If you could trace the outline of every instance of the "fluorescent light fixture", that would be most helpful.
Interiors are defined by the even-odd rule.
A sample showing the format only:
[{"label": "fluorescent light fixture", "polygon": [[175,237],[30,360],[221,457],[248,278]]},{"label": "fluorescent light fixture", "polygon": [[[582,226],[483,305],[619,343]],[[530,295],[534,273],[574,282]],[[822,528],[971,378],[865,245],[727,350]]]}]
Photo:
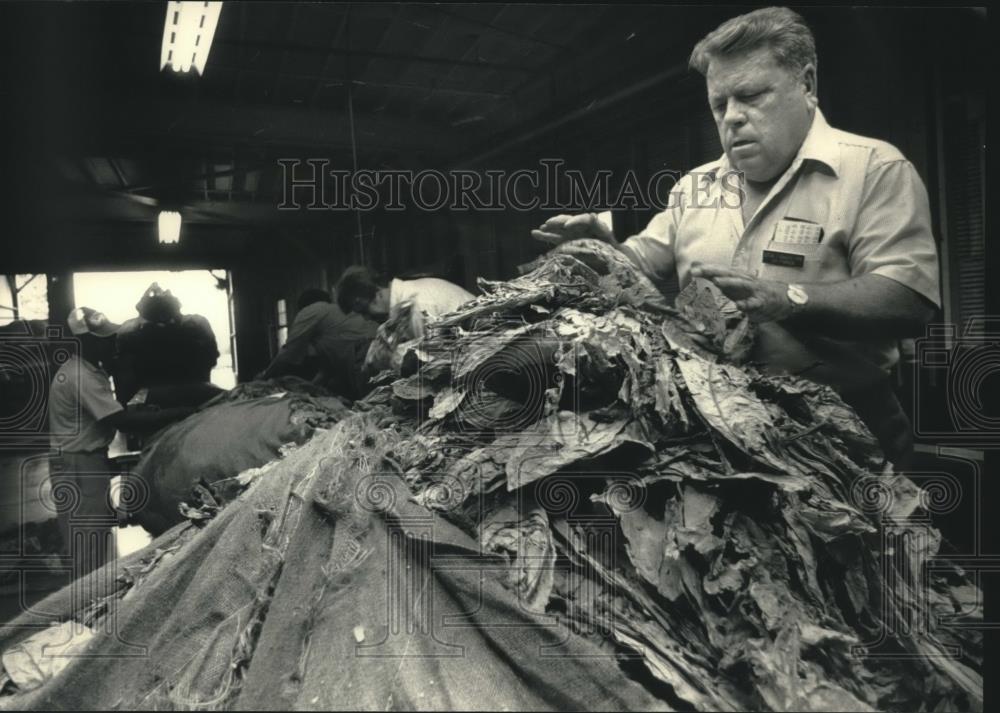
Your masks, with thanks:
[{"label": "fluorescent light fixture", "polygon": [[169,65],[175,72],[188,72],[193,68],[199,75],[203,75],[220,14],[222,2],[182,2],[172,1],[167,3],[166,15],[161,50],[161,70]]},{"label": "fluorescent light fixture", "polygon": [[159,242],[162,244],[175,244],[179,242],[181,223],[181,216],[179,212],[173,211],[160,211],[158,218],[158,230]]}]

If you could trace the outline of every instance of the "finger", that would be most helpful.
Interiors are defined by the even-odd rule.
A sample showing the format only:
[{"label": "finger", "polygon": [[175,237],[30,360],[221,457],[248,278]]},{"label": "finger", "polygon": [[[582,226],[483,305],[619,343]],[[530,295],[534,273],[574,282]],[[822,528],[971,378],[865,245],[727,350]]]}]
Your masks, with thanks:
[{"label": "finger", "polygon": [[751,280],[741,276],[721,276],[709,278],[713,282],[720,287],[736,287],[751,288],[753,284]]},{"label": "finger", "polygon": [[559,216],[554,216],[546,220],[538,229],[549,232],[561,230],[565,225],[570,216],[566,215],[557,215]]},{"label": "finger", "polygon": [[734,278],[719,278],[713,281],[723,293],[727,297],[732,300],[743,299],[747,299],[755,294],[753,285],[741,280]]},{"label": "finger", "polygon": [[712,279],[718,277],[749,277],[744,273],[733,269],[715,265],[708,265],[700,264],[692,268],[692,273],[705,278]]},{"label": "finger", "polygon": [[580,214],[572,217],[566,221],[564,228],[566,231],[576,235],[589,236],[594,233],[594,222],[589,214]]},{"label": "finger", "polygon": [[764,305],[763,300],[752,294],[751,296],[733,300],[734,304],[742,311],[746,313],[752,313],[760,310]]},{"label": "finger", "polygon": [[558,244],[566,240],[566,235],[548,232],[536,229],[531,231],[531,234],[534,239],[551,244]]}]

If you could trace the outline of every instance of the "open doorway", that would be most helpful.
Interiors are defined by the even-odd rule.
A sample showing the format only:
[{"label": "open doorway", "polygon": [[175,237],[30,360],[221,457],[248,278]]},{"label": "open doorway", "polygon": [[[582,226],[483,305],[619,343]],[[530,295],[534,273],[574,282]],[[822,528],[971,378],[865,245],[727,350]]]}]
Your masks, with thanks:
[{"label": "open doorway", "polygon": [[[136,304],[150,285],[155,282],[162,288],[171,292],[179,300],[183,314],[199,314],[207,319],[214,333],[220,355],[211,375],[212,384],[228,389],[236,384],[230,303],[231,280],[227,271],[202,269],[177,271],[81,272],[74,274],[74,303],[78,306],[87,306],[103,312],[109,319],[120,324],[137,316]],[[138,525],[116,529],[116,545],[118,556],[124,556],[140,549],[151,541],[150,535]],[[124,437],[119,433],[109,448],[109,456],[122,455],[127,449]]]},{"label": "open doorway", "polygon": [[111,272],[79,272],[74,275],[74,298],[76,306],[88,306],[103,312],[109,319],[120,324],[137,316],[136,304],[150,285],[155,282],[179,299],[183,314],[200,314],[208,320],[215,335],[220,355],[211,377],[213,383],[225,389],[232,388],[236,384],[235,365],[232,347],[232,329],[230,315],[229,275],[225,270],[203,270]]}]

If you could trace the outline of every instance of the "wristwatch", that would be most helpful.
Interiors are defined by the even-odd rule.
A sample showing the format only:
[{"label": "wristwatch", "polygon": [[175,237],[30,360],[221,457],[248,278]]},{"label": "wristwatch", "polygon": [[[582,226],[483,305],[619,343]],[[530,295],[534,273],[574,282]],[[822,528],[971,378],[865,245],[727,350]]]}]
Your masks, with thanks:
[{"label": "wristwatch", "polygon": [[786,295],[790,302],[797,306],[805,305],[808,301],[809,297],[803,286],[799,284],[792,283],[788,285]]}]

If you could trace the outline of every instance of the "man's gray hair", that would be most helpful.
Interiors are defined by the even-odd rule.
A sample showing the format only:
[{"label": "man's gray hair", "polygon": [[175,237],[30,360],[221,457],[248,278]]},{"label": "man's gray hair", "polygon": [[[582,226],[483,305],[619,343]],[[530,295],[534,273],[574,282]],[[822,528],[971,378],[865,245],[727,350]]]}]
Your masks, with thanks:
[{"label": "man's gray hair", "polygon": [[811,62],[815,68],[817,62],[814,37],[802,17],[791,9],[783,7],[768,7],[729,19],[703,38],[694,48],[688,66],[705,76],[712,58],[753,50],[765,46],[770,48],[778,64],[790,69],[801,69]]}]

